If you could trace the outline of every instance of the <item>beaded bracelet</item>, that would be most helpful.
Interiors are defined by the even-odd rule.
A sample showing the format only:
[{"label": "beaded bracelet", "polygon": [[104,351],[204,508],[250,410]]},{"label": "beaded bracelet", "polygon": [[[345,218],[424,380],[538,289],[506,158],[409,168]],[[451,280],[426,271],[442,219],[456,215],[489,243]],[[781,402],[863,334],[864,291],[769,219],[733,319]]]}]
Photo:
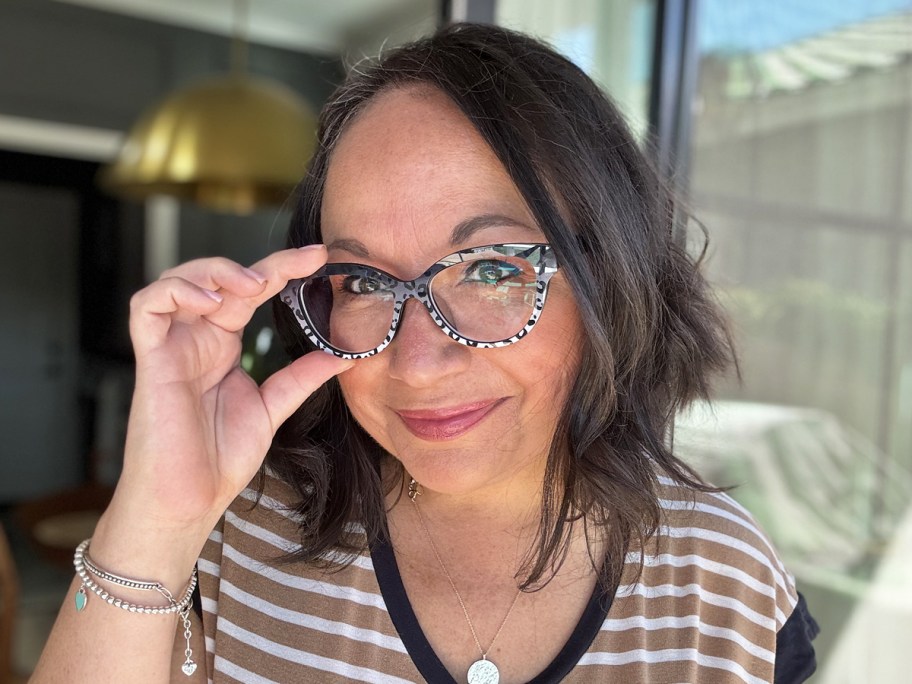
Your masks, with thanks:
[{"label": "beaded bracelet", "polygon": [[[190,640],[192,636],[189,615],[192,605],[192,596],[197,583],[197,572],[194,567],[189,583],[180,600],[176,601],[170,591],[160,582],[131,579],[114,574],[99,567],[90,557],[88,551],[91,539],[86,539],[76,549],[73,562],[76,572],[82,583],[75,596],[76,612],[84,611],[88,601],[87,589],[109,604],[130,612],[148,614],[178,614],[182,622],[186,644],[185,653],[185,661],[181,667],[183,673],[189,677],[195,672],[197,665],[192,659]],[[169,606],[148,606],[134,604],[113,595],[91,578],[90,573],[100,579],[125,588],[147,591],[156,591],[169,601]]]}]

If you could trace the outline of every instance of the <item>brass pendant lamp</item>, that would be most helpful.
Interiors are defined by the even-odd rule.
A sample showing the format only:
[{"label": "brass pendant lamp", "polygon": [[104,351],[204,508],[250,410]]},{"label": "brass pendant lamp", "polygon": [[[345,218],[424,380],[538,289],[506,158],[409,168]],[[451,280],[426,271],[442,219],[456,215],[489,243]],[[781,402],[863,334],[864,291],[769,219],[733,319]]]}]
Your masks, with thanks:
[{"label": "brass pendant lamp", "polygon": [[100,184],[116,194],[135,199],[143,199],[155,195],[168,195],[191,200],[216,211],[248,214],[258,206],[282,203],[304,173],[306,164],[314,150],[316,120],[308,105],[290,89],[275,81],[249,75],[246,69],[247,43],[240,28],[246,22],[246,1],[236,0],[231,74],[209,78],[175,92],[141,117],[128,135],[116,160],[100,172]]}]

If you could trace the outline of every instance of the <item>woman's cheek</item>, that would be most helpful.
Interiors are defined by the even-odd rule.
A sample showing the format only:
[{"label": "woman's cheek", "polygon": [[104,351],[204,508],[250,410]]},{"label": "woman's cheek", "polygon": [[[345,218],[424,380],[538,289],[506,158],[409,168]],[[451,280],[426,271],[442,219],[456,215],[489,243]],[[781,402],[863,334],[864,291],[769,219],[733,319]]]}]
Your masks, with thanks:
[{"label": "woman's cheek", "polygon": [[343,397],[352,415],[359,424],[368,434],[385,448],[389,449],[389,441],[386,436],[386,429],[382,399],[383,394],[381,386],[377,381],[377,373],[372,365],[373,358],[356,361],[355,366],[338,377],[339,384]]}]

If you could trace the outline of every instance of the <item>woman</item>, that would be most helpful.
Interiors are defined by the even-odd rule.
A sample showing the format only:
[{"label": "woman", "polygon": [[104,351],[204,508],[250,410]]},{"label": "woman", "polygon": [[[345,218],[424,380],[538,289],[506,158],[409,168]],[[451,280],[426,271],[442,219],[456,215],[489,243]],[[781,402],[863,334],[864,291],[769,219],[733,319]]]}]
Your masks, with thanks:
[{"label": "woman", "polygon": [[[77,553],[77,579],[36,673],[35,681],[227,681],[516,682],[801,681],[813,671],[812,622],[775,553],[745,512],[674,458],[666,443],[674,411],[707,391],[709,377],[731,359],[723,321],[695,265],[672,240],[671,201],[614,108],[579,69],[530,38],[501,29],[463,24],[396,51],[375,66],[356,71],[323,110],[318,151],[300,189],[288,248],[247,269],[218,258],[185,263],[133,297],[131,320],[138,372],[123,476],[92,540]],[[240,332],[256,308],[281,292],[274,305],[293,363],[257,387],[238,367]],[[131,605],[171,610],[163,615],[117,610],[96,599],[106,592]],[[203,622],[188,610],[194,565],[198,566]]]}]

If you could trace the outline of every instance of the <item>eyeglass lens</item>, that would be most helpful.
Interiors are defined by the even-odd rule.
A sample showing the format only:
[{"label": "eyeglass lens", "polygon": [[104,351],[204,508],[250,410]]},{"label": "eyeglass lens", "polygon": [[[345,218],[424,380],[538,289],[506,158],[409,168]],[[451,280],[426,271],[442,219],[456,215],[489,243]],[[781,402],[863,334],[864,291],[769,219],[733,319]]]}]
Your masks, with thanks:
[{"label": "eyeglass lens", "polygon": [[[524,258],[499,254],[480,253],[464,255],[464,260],[446,267],[433,276],[429,283],[430,296],[439,316],[459,335],[478,342],[494,342],[508,339],[521,331],[532,315],[536,299],[537,285],[536,267]],[[319,335],[334,347],[345,352],[360,353],[376,348],[384,342],[392,324],[398,282],[381,272],[365,266],[356,266],[350,273],[312,278],[301,292],[303,303]]]}]

